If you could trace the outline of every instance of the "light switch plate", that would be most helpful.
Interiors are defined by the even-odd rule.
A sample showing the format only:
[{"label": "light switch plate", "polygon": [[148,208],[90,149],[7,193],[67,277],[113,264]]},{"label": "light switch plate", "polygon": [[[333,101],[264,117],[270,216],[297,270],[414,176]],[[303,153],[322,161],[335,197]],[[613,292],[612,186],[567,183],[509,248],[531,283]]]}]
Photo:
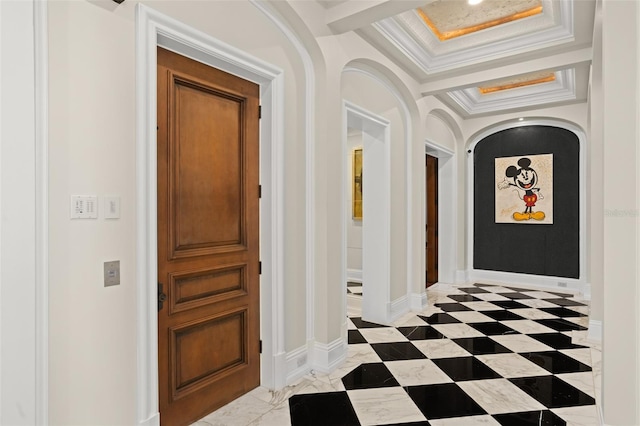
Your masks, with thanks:
[{"label": "light switch plate", "polygon": [[70,213],[71,219],[96,219],[98,216],[98,201],[97,196],[81,196],[75,195],[71,196]]},{"label": "light switch plate", "polygon": [[120,219],[120,197],[114,196],[105,196],[103,199],[103,217],[106,219]]},{"label": "light switch plate", "polygon": [[120,261],[108,261],[104,263],[104,287],[119,285],[120,283]]}]

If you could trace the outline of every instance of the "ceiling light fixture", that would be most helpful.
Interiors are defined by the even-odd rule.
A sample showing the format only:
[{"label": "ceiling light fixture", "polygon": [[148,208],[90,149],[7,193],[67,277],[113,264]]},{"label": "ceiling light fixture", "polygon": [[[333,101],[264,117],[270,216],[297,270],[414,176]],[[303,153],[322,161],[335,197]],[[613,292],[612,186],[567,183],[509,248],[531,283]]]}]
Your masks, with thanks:
[{"label": "ceiling light fixture", "polygon": [[484,0],[468,0],[468,4],[471,5],[475,5],[479,4]]}]

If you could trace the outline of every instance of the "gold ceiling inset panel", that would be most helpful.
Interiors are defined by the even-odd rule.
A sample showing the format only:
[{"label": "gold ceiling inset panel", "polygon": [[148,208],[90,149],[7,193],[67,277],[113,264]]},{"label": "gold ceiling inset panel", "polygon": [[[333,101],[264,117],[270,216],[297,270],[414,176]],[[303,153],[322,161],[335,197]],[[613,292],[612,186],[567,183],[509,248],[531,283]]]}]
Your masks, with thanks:
[{"label": "gold ceiling inset panel", "polygon": [[494,83],[490,86],[482,86],[478,87],[479,92],[484,95],[510,89],[524,87],[532,85],[556,81],[555,73],[536,73],[534,74],[530,74],[525,76],[501,81]]},{"label": "gold ceiling inset panel", "polygon": [[543,9],[541,0],[487,0],[477,5],[469,5],[466,0],[440,0],[418,8],[417,12],[425,23],[441,42],[492,27],[528,17],[537,15],[542,13]]}]

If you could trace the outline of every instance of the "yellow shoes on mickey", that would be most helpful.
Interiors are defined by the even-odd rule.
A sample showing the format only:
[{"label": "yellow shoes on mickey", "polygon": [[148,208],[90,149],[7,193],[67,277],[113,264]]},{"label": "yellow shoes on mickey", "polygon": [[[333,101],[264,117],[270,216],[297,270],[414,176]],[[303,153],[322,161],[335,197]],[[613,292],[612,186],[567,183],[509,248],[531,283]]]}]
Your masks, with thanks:
[{"label": "yellow shoes on mickey", "polygon": [[543,220],[545,217],[545,213],[541,211],[536,211],[538,212],[526,213],[514,212],[513,215],[514,220],[519,221],[534,219],[537,220]]}]

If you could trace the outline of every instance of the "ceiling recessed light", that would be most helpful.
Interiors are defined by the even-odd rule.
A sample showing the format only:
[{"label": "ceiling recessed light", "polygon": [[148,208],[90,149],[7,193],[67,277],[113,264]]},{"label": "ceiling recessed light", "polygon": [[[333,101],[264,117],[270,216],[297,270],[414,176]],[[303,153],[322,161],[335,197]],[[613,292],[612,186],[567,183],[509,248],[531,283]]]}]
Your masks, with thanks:
[{"label": "ceiling recessed light", "polygon": [[471,5],[475,5],[479,4],[484,0],[468,0],[468,4]]},{"label": "ceiling recessed light", "polygon": [[521,117],[521,118],[518,119],[518,121],[522,121],[525,119]]}]

